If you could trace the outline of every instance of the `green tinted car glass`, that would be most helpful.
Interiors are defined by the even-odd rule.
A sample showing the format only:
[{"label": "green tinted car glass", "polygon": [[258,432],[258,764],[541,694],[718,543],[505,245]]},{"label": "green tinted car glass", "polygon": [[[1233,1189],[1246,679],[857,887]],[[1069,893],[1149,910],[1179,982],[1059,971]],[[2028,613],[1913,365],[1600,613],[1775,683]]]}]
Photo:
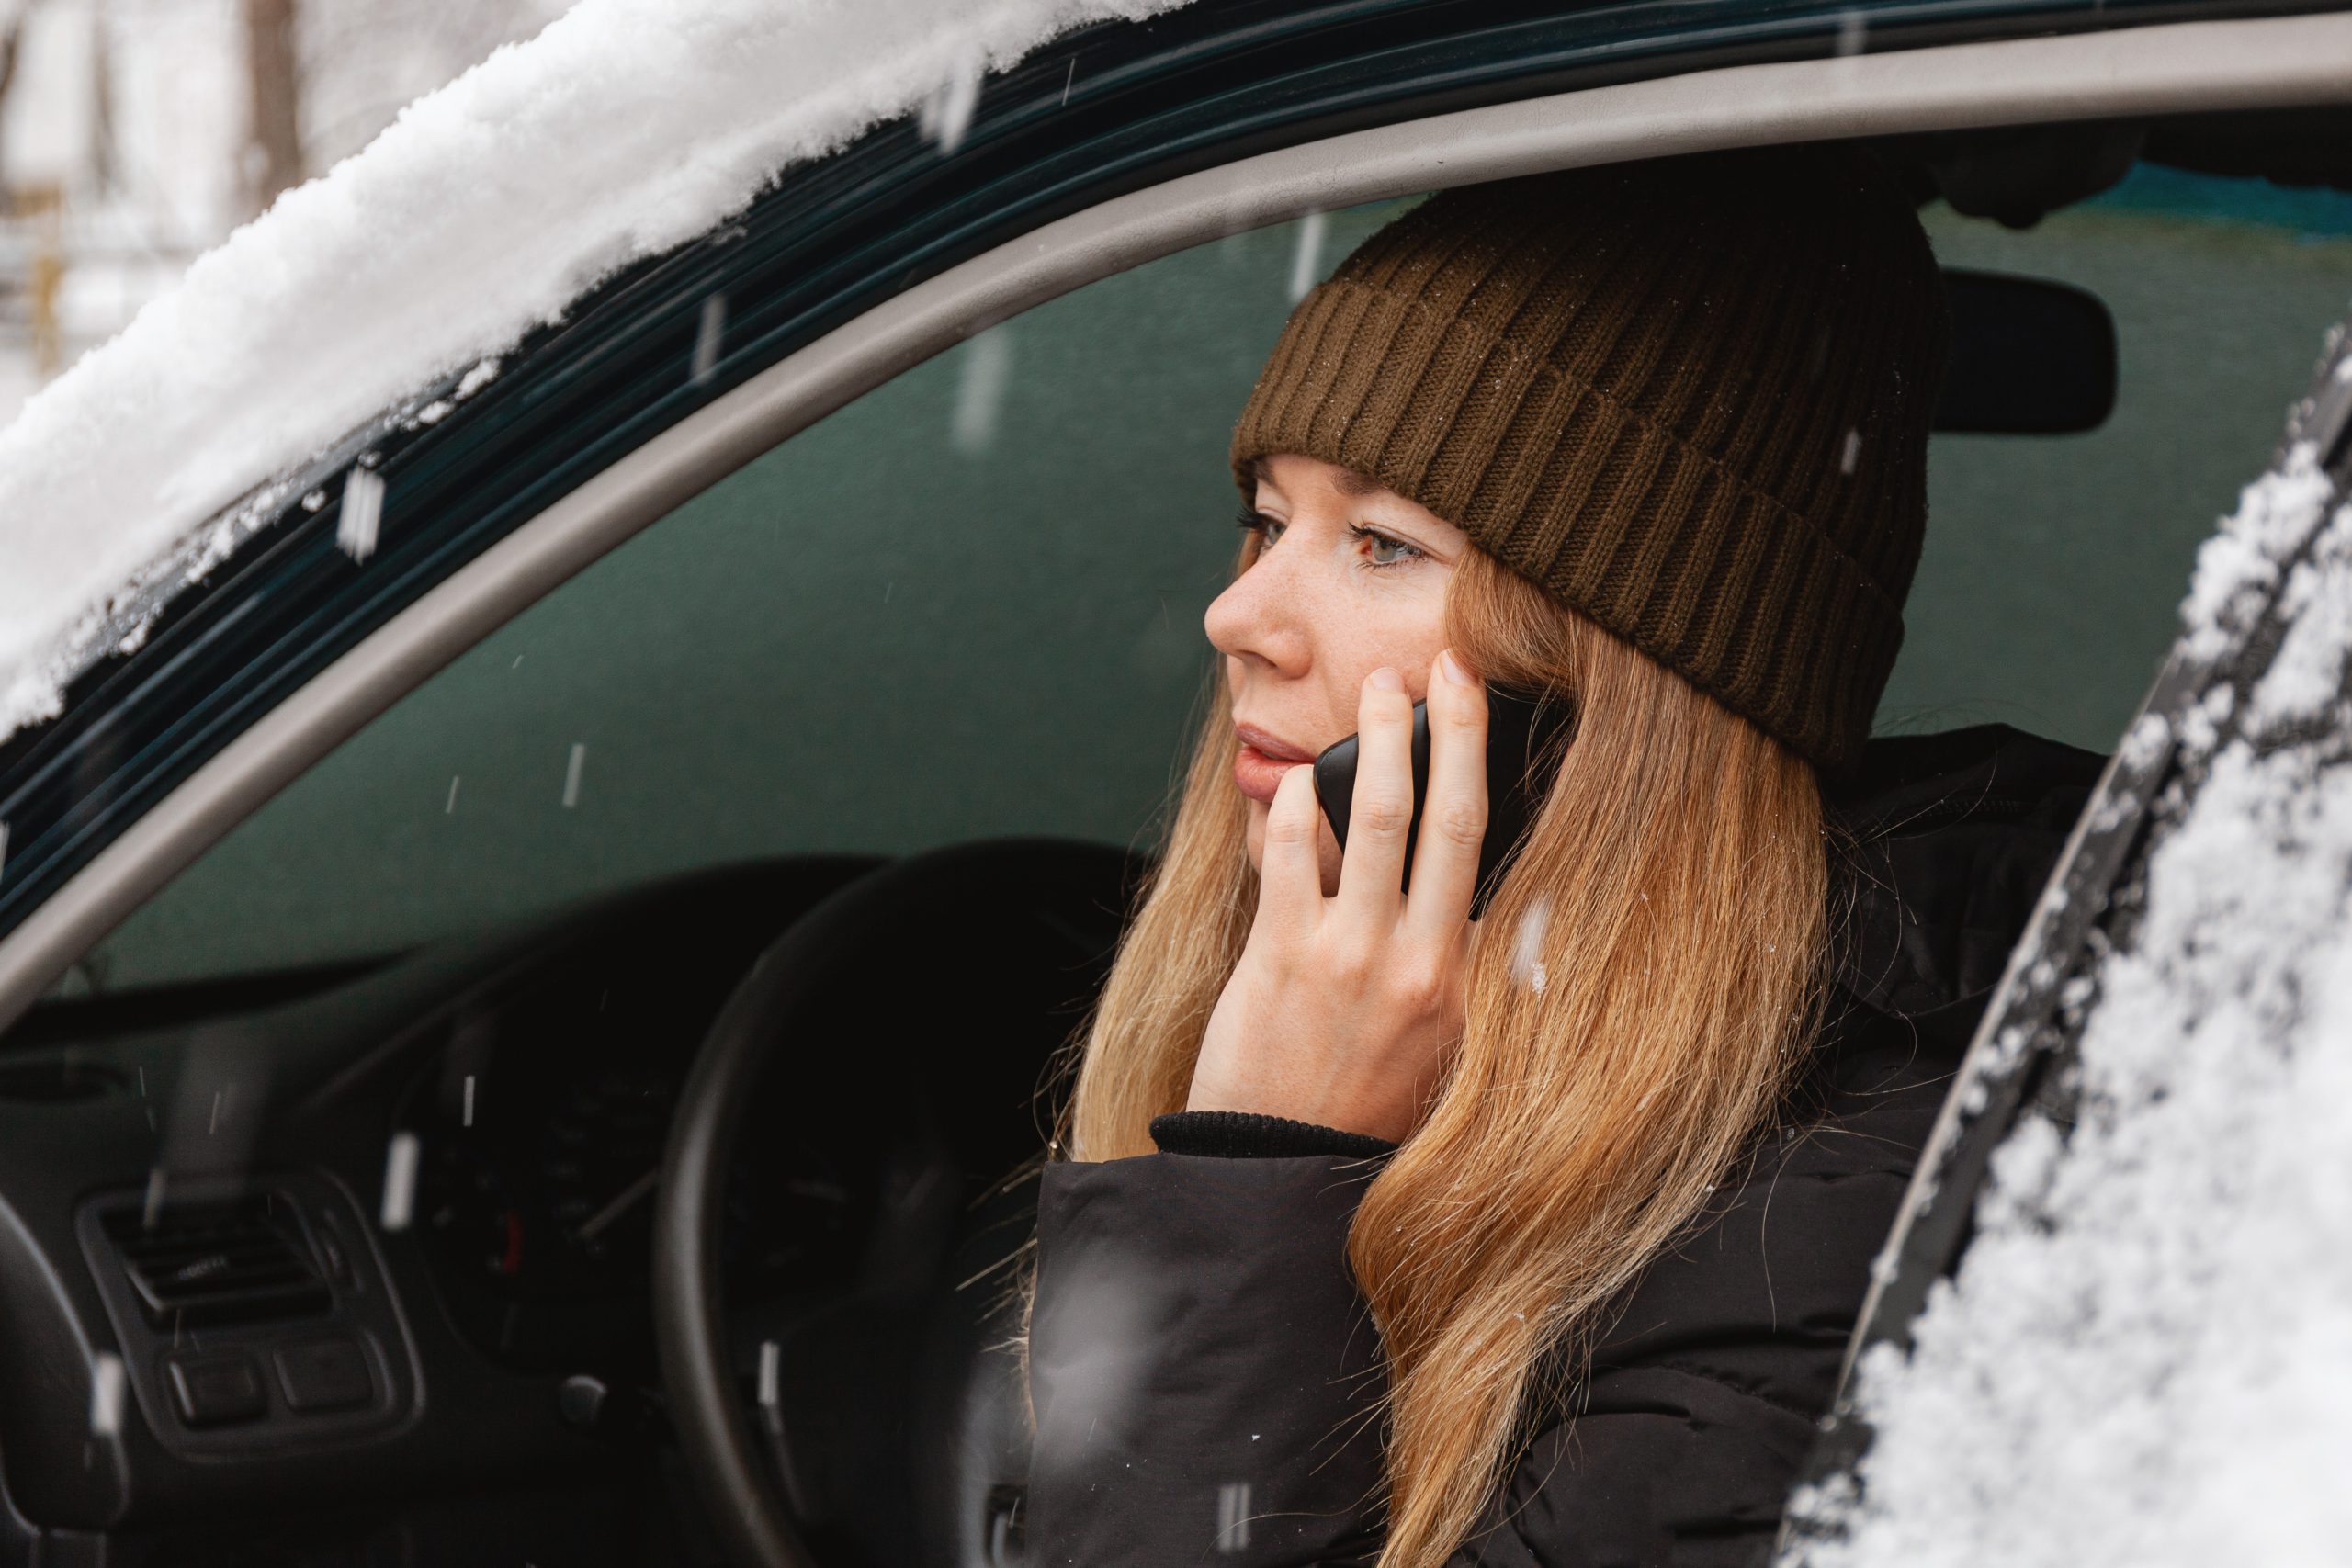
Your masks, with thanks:
[{"label": "green tinted car glass", "polygon": [[975,837],[1041,833],[1147,844],[1210,665],[1201,619],[1237,552],[1236,495],[1224,457],[1232,423],[1303,279],[1312,282],[1396,209],[1388,203],[1232,236],[1109,278],[988,331],[841,410],[689,502],[520,615],[356,736],[211,850],[92,955],[72,985],[117,988],[384,953],[650,877],[743,858],[837,851],[897,854]]},{"label": "green tinted car glass", "polygon": [[2040,276],[2082,286],[2104,300],[2117,323],[2117,407],[2100,429],[2071,436],[1939,435],[1931,446],[1929,517],[1921,565],[1905,614],[1906,640],[1879,713],[1879,730],[1923,731],[1996,720],[2098,750],[2112,749],[2168,649],[2197,548],[2270,458],[2290,402],[2304,393],[2328,328],[2352,309],[2352,194],[2285,190],[2264,181],[2198,176],[2143,164],[2115,190],[2016,232],[1931,206],[1923,215],[1941,263]]},{"label": "green tinted car glass", "polygon": [[[114,989],[389,952],[650,877],[741,858],[835,851],[899,853],[968,838],[1040,832],[1149,845],[1209,664],[1200,617],[1233,559],[1226,434],[1295,293],[1396,208],[1391,203],[1227,238],[1107,279],[993,329],[856,401],[703,494],[517,618],[363,731],[222,841],[90,956],[67,987]],[[1932,449],[1929,534],[1879,728],[1911,731],[1998,720],[2104,750],[2126,723],[2167,646],[2195,549],[2266,457],[2352,287],[2352,197],[2143,169],[2114,192],[2014,232],[1932,206],[1923,215],[1944,263],[2059,278],[2098,294],[2116,317],[2120,357],[2117,410],[2101,429],[2077,436],[1939,435]]]}]

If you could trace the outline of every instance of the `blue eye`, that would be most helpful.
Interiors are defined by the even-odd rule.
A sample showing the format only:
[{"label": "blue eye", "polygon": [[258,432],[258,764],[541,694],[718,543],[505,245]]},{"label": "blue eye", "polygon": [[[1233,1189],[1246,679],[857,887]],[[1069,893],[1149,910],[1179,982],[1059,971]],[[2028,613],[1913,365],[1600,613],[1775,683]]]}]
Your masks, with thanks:
[{"label": "blue eye", "polygon": [[1350,525],[1351,536],[1370,546],[1367,554],[1371,564],[1376,568],[1397,566],[1423,556],[1422,550],[1393,536],[1362,525]]}]

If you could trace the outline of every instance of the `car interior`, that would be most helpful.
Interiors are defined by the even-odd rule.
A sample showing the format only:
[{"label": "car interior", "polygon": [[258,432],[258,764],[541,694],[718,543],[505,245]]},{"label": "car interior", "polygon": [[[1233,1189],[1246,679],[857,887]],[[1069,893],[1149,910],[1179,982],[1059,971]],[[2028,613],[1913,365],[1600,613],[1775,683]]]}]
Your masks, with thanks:
[{"label": "car interior", "polygon": [[[724,1562],[675,1433],[690,1342],[734,1371],[722,1398],[812,1560],[832,1568],[1020,1562],[1024,1411],[1017,1340],[1029,1191],[1073,1036],[1109,966],[1213,674],[1200,618],[1235,559],[1226,434],[1287,310],[1347,250],[1408,204],[1392,200],[1234,233],[1109,276],[990,328],[852,402],[689,501],[466,651],[244,821],[77,963],[0,1043],[0,1561],[154,1566]],[[1930,525],[1882,733],[2007,723],[2101,752],[2114,748],[2166,650],[2197,547],[2267,461],[2352,288],[2352,115],[2284,109],[1883,139],[1875,145],[1913,188],[1947,276],[1955,348],[1931,454]]]}]

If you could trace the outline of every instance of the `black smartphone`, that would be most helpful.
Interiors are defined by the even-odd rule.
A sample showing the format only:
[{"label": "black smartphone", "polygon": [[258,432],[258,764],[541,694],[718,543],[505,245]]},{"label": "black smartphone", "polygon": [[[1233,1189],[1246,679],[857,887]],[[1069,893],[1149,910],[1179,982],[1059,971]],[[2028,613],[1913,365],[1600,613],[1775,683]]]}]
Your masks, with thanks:
[{"label": "black smartphone", "polygon": [[[1489,685],[1487,760],[1488,822],[1480,852],[1477,881],[1469,914],[1478,919],[1519,849],[1530,819],[1532,803],[1546,793],[1561,761],[1574,714],[1572,702],[1557,694],[1535,694]],[[1358,737],[1351,735],[1325,750],[1312,765],[1317,800],[1343,850],[1358,763]],[[1407,890],[1428,787],[1430,737],[1426,702],[1414,705],[1411,757],[1415,807],[1407,842],[1403,886]]]}]

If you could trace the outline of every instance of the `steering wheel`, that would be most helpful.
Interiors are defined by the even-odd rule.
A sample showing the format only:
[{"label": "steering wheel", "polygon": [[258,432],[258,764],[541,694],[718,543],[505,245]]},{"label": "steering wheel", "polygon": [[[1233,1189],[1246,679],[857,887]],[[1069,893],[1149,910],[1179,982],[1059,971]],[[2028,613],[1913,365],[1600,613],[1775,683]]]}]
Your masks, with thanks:
[{"label": "steering wheel", "polygon": [[[933,1194],[927,1203],[884,1203],[877,1225],[905,1224],[895,1275],[931,1300],[911,1349],[901,1465],[908,1495],[886,1505],[913,1515],[922,1556],[950,1568],[1004,1562],[1007,1530],[1017,1528],[1019,1474],[1004,1475],[1015,1440],[1025,1456],[1026,1404],[1002,1355],[981,1364],[1003,1327],[973,1292],[954,1291],[978,1256],[997,1263],[1029,1233],[1026,1206],[1008,1215],[1002,1196],[975,1222],[967,1194],[1036,1151],[1035,1121],[1025,1112],[972,1147],[972,1120],[1026,1102],[1049,1049],[1074,1030],[1106,970],[1140,863],[1114,848],[1060,840],[1011,840],[955,846],[876,868],[806,912],[761,954],[718,1013],[680,1092],[667,1141],[655,1213],[653,1322],[669,1412],[708,1519],[737,1568],[821,1568],[803,1526],[818,1508],[769,1349],[760,1368],[758,1427],[741,1393],[743,1373],[725,1311],[720,1247],[737,1145],[763,1068],[807,1060],[833,1066],[859,1053],[883,1099],[836,1109],[842,1119],[873,1118],[879,1134],[928,1125],[926,1105],[964,1139],[961,1182],[934,1182],[935,1162],[906,1185]],[[935,1057],[918,1056],[926,1008],[937,1016]],[[827,1015],[846,1010],[856,1035],[828,1032]]]}]

